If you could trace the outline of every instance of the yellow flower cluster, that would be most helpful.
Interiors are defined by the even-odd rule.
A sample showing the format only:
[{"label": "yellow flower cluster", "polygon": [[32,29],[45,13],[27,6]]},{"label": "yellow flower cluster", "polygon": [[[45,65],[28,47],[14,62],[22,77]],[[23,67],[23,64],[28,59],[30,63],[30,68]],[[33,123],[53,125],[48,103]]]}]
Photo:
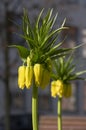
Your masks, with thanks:
[{"label": "yellow flower cluster", "polygon": [[66,98],[71,96],[72,91],[71,84],[65,84],[60,80],[56,80],[58,81],[52,81],[51,86],[51,93],[52,97],[56,97],[57,96],[62,97],[62,96],[66,97]]},{"label": "yellow flower cluster", "polygon": [[27,64],[29,66],[20,66],[18,70],[18,84],[19,88],[23,89],[26,85],[26,88],[30,88],[32,84],[33,77],[34,75],[36,86],[40,86],[43,90],[49,83],[50,79],[50,71],[46,69],[43,65],[44,64],[36,64],[33,66],[31,66],[29,61],[28,59]]},{"label": "yellow flower cluster", "polygon": [[27,88],[31,88],[30,87],[32,83],[33,73],[33,67],[31,66],[20,66],[18,70],[18,84],[19,88],[24,89],[25,85]]}]

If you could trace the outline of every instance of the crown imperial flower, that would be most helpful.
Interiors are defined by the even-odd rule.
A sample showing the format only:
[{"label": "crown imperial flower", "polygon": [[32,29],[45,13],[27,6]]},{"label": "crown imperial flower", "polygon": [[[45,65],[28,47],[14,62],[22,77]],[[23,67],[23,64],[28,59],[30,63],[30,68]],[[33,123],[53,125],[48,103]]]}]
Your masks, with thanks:
[{"label": "crown imperial flower", "polygon": [[56,97],[57,96],[62,97],[63,95],[63,90],[64,92],[63,86],[63,82],[60,80],[56,80],[58,81],[52,81],[51,86],[51,93],[52,97]]},{"label": "crown imperial flower", "polygon": [[50,80],[50,72],[45,68],[44,67],[42,64],[35,64],[34,67],[34,73],[36,85],[41,87],[43,89],[47,86]]},{"label": "crown imperial flower", "polygon": [[29,89],[30,88],[32,84],[33,74],[33,66],[26,66],[25,76],[26,78],[25,84],[27,89],[28,88]]},{"label": "crown imperial flower", "polygon": [[41,86],[40,85],[42,78],[43,68],[42,64],[35,64],[34,66],[34,70],[35,82],[37,86]]},{"label": "crown imperial flower", "polygon": [[20,66],[18,69],[18,84],[19,88],[23,89],[25,86],[25,76],[26,66]]}]

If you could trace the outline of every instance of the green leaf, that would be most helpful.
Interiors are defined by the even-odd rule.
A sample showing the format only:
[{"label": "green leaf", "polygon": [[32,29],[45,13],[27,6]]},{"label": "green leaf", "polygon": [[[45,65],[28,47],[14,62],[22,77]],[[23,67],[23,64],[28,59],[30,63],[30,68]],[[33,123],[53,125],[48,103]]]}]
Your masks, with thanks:
[{"label": "green leaf", "polygon": [[50,39],[56,34],[58,34],[63,30],[68,29],[68,27],[63,27],[59,28],[53,31],[49,34],[47,35],[49,36],[45,37],[44,42],[43,40],[42,46]]},{"label": "green leaf", "polygon": [[44,8],[43,8],[38,17],[36,24],[36,28],[38,31],[38,27],[41,16],[44,10]]},{"label": "green leaf", "polygon": [[66,18],[65,18],[61,26],[62,27],[64,27],[66,20]]},{"label": "green leaf", "polygon": [[51,57],[52,56],[53,57],[55,55],[59,56],[59,55],[63,53],[63,55],[68,52],[71,52],[72,50],[72,48],[64,48],[58,49],[58,50],[54,48],[53,50],[53,48],[46,54],[49,55]]},{"label": "green leaf", "polygon": [[[47,43],[43,41],[45,41],[45,40],[48,36],[56,20],[57,15],[56,13],[56,17],[55,15],[52,19],[51,17],[52,13],[53,10],[49,10],[47,14],[43,20],[42,24],[39,30],[39,34],[41,38],[40,39],[41,49],[44,45],[45,44]],[[43,43],[44,43],[44,44],[43,45]]]},{"label": "green leaf", "polygon": [[48,23],[50,21],[53,11],[53,9],[49,9],[46,16],[45,17],[43,23]]},{"label": "green leaf", "polygon": [[73,65],[70,65],[67,69],[66,67],[67,73],[65,70],[65,74],[66,73],[69,75],[74,72],[75,68],[75,67],[74,63]]},{"label": "green leaf", "polygon": [[69,81],[74,80],[86,80],[85,78],[79,77],[75,75],[71,76],[68,78]]},{"label": "green leaf", "polygon": [[10,47],[17,48],[20,56],[23,61],[24,61],[28,58],[27,57],[30,53],[30,51],[26,48],[22,46],[18,45],[12,45],[8,47]]},{"label": "green leaf", "polygon": [[60,63],[60,68],[61,66],[60,71],[60,72],[62,75],[63,76],[64,65],[64,61],[62,56],[60,59],[59,57]]},{"label": "green leaf", "polygon": [[73,49],[78,49],[78,48],[83,46],[84,45],[86,44],[84,42],[83,44],[73,47]]},{"label": "green leaf", "polygon": [[85,73],[86,73],[86,70],[82,70],[84,71],[77,72],[76,75],[77,76],[81,75]]},{"label": "green leaf", "polygon": [[74,67],[76,65],[72,65],[73,59],[71,54],[67,60],[65,60],[64,69],[65,74],[69,71],[70,73],[71,66]]},{"label": "green leaf", "polygon": [[65,52],[67,53],[64,53],[56,55],[50,56],[52,60],[54,60],[67,55],[69,54],[69,52]]},{"label": "green leaf", "polygon": [[[31,47],[33,47],[31,45],[31,41],[32,39],[33,41],[33,30],[31,25],[30,22],[28,15],[28,13],[26,9],[24,9],[24,14],[22,20],[23,21],[22,24],[22,29],[24,34],[23,38],[24,37],[26,41],[28,46]],[[28,39],[30,39],[30,40],[28,40],[27,39],[28,36]]]}]

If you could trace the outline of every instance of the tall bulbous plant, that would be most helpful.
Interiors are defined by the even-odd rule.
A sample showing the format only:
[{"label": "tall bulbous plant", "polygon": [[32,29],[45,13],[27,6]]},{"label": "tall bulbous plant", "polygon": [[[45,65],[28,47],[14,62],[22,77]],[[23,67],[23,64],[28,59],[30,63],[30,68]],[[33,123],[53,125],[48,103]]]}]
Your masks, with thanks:
[{"label": "tall bulbous plant", "polygon": [[24,10],[24,14],[22,18],[22,28],[23,34],[18,35],[23,38],[26,42],[27,44],[27,48],[23,47],[25,46],[15,45],[10,46],[18,49],[19,53],[20,56],[23,63],[18,69],[18,85],[20,89],[24,89],[25,87],[28,89],[30,89],[32,85],[33,92],[32,90],[32,118],[33,130],[38,130],[38,90],[39,87],[43,89],[45,89],[48,85],[49,84],[52,70],[52,61],[60,57],[67,55],[71,51],[78,47],[72,48],[61,48],[61,46],[64,41],[57,43],[58,37],[62,30],[67,29],[69,28],[65,27],[64,28],[65,20],[63,22],[60,28],[53,30],[53,26],[56,20],[57,16],[57,14],[54,16],[52,15],[53,11],[53,9],[48,10],[47,14],[43,17],[42,14],[44,9],[43,9],[38,16],[38,17],[34,25],[31,25],[31,23],[29,19],[28,14],[26,10]]},{"label": "tall bulbous plant", "polygon": [[74,60],[72,59],[74,59],[72,55],[71,55],[68,57],[65,56],[60,58],[59,59],[54,61],[53,65],[54,69],[53,70],[52,77],[53,81],[51,83],[51,96],[54,98],[58,97],[57,106],[57,112],[58,118],[57,116],[58,121],[57,122],[58,126],[58,130],[62,130],[62,98],[65,97],[63,98],[68,98],[72,96],[72,86],[71,81],[76,80],[86,80],[86,78],[82,78],[81,75],[85,73],[86,73],[86,70],[85,70],[78,72],[75,71],[76,67],[75,63],[74,65]]}]

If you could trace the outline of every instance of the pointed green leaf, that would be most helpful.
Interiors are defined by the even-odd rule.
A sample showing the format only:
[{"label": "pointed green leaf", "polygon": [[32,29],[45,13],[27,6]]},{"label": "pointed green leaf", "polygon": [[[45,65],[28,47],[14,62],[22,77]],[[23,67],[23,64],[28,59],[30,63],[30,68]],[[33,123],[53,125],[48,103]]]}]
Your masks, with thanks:
[{"label": "pointed green leaf", "polygon": [[66,18],[65,18],[61,26],[62,27],[64,27],[66,20]]},{"label": "pointed green leaf", "polygon": [[68,27],[62,27],[60,28],[59,28],[53,31],[46,37],[45,38],[42,44],[43,46],[45,43],[45,42],[52,38],[55,34],[59,34],[62,30],[68,29]]},{"label": "pointed green leaf", "polygon": [[37,20],[36,24],[36,28],[38,31],[38,25],[42,14],[44,10],[44,8],[43,8],[40,13]]},{"label": "pointed green leaf", "polygon": [[82,74],[86,73],[86,70],[83,71],[77,72],[76,71],[76,76],[82,75]]},{"label": "pointed green leaf", "polygon": [[70,57],[65,61],[64,67],[64,71],[68,70],[68,66],[69,68],[73,60],[72,55],[68,56]]}]

